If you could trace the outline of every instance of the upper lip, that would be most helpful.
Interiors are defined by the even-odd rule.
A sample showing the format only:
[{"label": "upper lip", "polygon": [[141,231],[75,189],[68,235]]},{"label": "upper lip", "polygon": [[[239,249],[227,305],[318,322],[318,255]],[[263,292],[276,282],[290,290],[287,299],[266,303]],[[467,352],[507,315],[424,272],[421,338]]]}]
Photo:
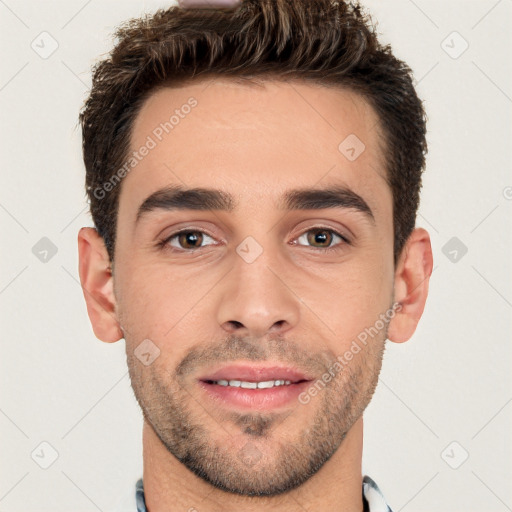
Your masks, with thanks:
[{"label": "upper lip", "polygon": [[260,382],[264,381],[279,380],[288,380],[292,382],[297,382],[305,380],[311,380],[307,374],[295,368],[266,363],[266,366],[252,364],[248,365],[234,364],[225,366],[216,370],[210,372],[199,378],[202,381],[235,380]]}]

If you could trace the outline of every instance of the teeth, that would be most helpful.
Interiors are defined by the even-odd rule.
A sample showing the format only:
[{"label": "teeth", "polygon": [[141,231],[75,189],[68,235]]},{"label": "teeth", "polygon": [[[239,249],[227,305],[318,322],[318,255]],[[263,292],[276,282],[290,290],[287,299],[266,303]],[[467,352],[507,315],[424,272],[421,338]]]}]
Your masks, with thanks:
[{"label": "teeth", "polygon": [[255,389],[270,388],[278,386],[286,385],[290,385],[292,381],[286,380],[275,380],[259,382],[255,382],[235,380],[223,380],[211,381],[215,384],[223,386],[239,387],[247,389]]}]

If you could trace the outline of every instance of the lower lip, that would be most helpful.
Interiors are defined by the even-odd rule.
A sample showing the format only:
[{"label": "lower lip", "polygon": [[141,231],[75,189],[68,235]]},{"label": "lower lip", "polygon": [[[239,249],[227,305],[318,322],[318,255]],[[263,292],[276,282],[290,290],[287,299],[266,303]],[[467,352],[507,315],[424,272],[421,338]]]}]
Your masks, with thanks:
[{"label": "lower lip", "polygon": [[203,381],[199,381],[201,386],[206,392],[209,397],[218,403],[220,402],[228,406],[232,406],[248,409],[272,409],[297,403],[299,395],[308,387],[311,381],[303,381],[298,383],[272,387],[274,388],[251,389],[213,384],[208,383]]}]

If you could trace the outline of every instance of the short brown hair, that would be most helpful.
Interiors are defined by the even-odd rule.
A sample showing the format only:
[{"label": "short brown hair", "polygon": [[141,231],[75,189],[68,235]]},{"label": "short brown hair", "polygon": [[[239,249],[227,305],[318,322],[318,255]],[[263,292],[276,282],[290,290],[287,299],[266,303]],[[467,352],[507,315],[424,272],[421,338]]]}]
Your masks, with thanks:
[{"label": "short brown hair", "polygon": [[206,77],[297,79],[309,80],[321,85],[348,88],[364,97],[377,113],[385,142],[386,177],[393,194],[394,256],[395,264],[405,242],[414,228],[427,149],[425,112],[413,86],[412,71],[406,64],[393,56],[390,46],[380,44],[371,20],[358,3],[328,0],[244,0],[235,8],[187,9],[176,6],[125,22],[116,31],[117,42],[109,56],[94,66],[91,92],[79,115],[83,138],[83,156],[86,169],[86,189],[95,226],[105,243],[111,262],[114,258],[115,242],[120,186],[104,187],[127,159],[133,123],[144,101],[156,90],[167,85],[175,86]]}]

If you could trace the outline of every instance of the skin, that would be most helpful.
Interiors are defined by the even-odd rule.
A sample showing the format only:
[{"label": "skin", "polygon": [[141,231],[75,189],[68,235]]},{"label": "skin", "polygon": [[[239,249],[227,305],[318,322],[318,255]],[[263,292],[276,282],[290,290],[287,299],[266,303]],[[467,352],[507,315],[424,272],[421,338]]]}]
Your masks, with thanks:
[{"label": "skin", "polygon": [[[429,234],[419,227],[412,232],[395,268],[393,261],[392,193],[385,179],[385,161],[378,117],[366,101],[355,93],[299,82],[268,82],[258,85],[219,79],[156,91],[143,106],[133,127],[131,149],[139,148],[154,129],[192,96],[199,103],[124,179],[121,186],[113,275],[103,241],[93,228],[82,228],[78,236],[80,277],[93,329],[98,339],[111,343],[124,337],[132,386],[144,414],[143,443],[145,500],[149,511],[273,511],[332,510],[361,511],[363,412],[371,399],[379,376],[386,339],[399,343],[410,339],[424,309],[433,262]],[[244,411],[226,407],[206,397],[197,378],[223,363],[261,361],[292,365],[320,379],[364,329],[371,326],[397,302],[400,309],[307,404],[295,403],[276,410]],[[238,204],[234,211],[151,211],[136,222],[137,208],[150,194],[165,186],[218,188],[233,195]],[[374,219],[351,207],[285,211],[276,204],[289,188],[343,185],[360,195],[372,210]],[[337,148],[349,134],[356,134],[366,148],[356,160],[350,162]],[[252,263],[247,263],[235,249],[250,235],[263,251]],[[133,352],[147,338],[161,351],[150,365],[143,365]],[[196,233],[196,243],[175,236],[164,251],[157,244],[185,226]],[[309,233],[318,226],[349,236],[349,244],[328,231],[324,242]],[[319,249],[330,246],[338,249],[326,252]]]}]

